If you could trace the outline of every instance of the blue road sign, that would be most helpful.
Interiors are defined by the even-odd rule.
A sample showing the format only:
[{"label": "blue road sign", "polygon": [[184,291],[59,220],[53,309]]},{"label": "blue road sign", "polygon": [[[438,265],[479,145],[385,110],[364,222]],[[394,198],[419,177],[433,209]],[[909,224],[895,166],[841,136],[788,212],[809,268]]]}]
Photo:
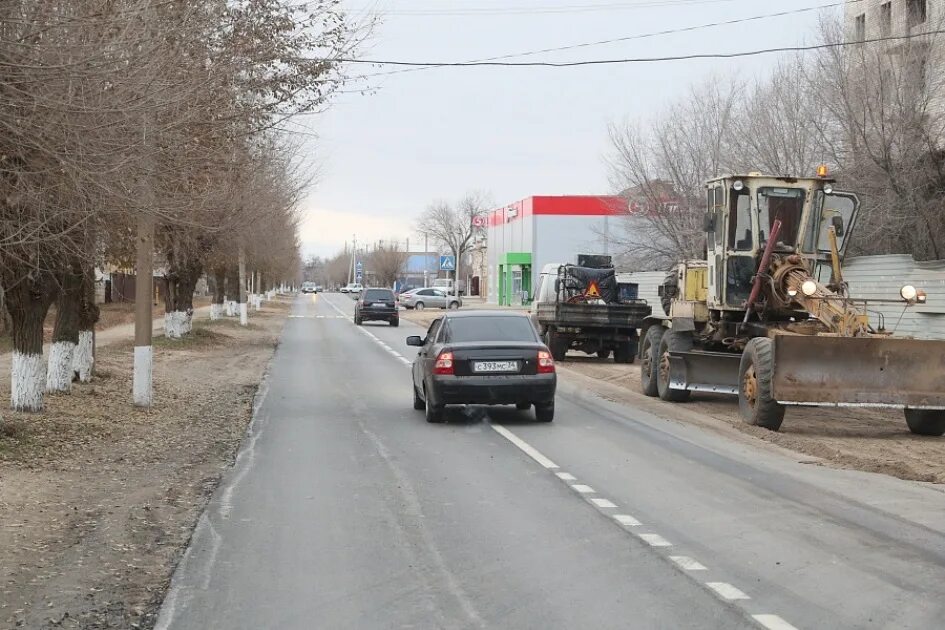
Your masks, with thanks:
[{"label": "blue road sign", "polygon": [[447,271],[456,271],[456,266],[455,257],[450,255],[441,255],[439,261],[439,266],[440,270]]},{"label": "blue road sign", "polygon": [[357,261],[356,264],[356,268],[357,272],[361,272],[363,269],[363,265],[361,261]]}]

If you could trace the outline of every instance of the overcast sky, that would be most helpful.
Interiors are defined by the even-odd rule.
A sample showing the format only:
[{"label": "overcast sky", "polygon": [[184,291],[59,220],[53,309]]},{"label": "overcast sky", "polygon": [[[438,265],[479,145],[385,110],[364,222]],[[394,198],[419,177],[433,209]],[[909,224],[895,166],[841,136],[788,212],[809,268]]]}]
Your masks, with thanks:
[{"label": "overcast sky", "polygon": [[[416,215],[435,199],[455,200],[472,189],[487,191],[499,206],[532,195],[609,194],[604,157],[608,150],[606,124],[627,118],[640,119],[659,113],[665,103],[681,95],[691,83],[725,75],[759,76],[777,62],[777,54],[729,60],[708,60],[566,68],[440,68],[371,78],[371,94],[346,93],[339,96],[327,113],[298,121],[318,137],[308,143],[321,169],[320,181],[303,204],[305,254],[332,255],[356,232],[360,241],[409,238],[412,251],[423,247],[412,231]],[[423,61],[464,61],[830,4],[830,0],[382,0],[344,0],[353,14],[375,11],[381,20],[361,56],[370,59]],[[733,52],[813,42],[819,12],[808,12],[750,22],[509,60],[568,60],[663,56],[710,52]],[[393,69],[351,65],[352,74],[370,74]]]}]

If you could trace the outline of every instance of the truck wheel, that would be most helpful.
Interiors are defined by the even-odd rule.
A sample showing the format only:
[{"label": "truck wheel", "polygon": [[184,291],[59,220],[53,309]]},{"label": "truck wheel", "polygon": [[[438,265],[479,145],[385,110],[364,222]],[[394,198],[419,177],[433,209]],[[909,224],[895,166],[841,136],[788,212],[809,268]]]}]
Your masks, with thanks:
[{"label": "truck wheel", "polygon": [[657,384],[657,380],[659,360],[659,350],[661,341],[665,331],[663,327],[659,325],[654,325],[648,329],[643,341],[642,357],[641,362],[641,380],[642,390],[645,395],[651,397],[655,397],[659,395]]},{"label": "truck wheel", "polygon": [[553,329],[549,329],[546,334],[546,339],[545,341],[555,361],[564,361],[568,348],[568,340],[560,335]]},{"label": "truck wheel", "polygon": [[692,338],[689,333],[675,332],[670,330],[663,334],[659,347],[659,361],[656,367],[657,371],[657,388],[660,399],[670,402],[684,402],[690,399],[691,393],[687,390],[679,390],[670,388],[670,370],[669,353],[673,351],[686,351],[691,350],[693,345]]},{"label": "truck wheel", "polygon": [[778,431],[784,418],[785,407],[774,400],[772,393],[772,382],[774,365],[773,342],[770,338],[760,337],[749,341],[742,355],[739,370],[739,406],[742,417],[749,424],[766,428],[773,431]]},{"label": "truck wheel", "polygon": [[614,351],[614,359],[615,363],[626,364],[631,364],[634,362],[637,351],[637,340],[635,336],[633,339],[619,343],[617,347]]},{"label": "truck wheel", "polygon": [[942,436],[945,432],[945,410],[905,409],[904,411],[907,424],[910,430],[913,434],[927,436]]},{"label": "truck wheel", "polygon": [[602,348],[597,351],[596,354],[599,358],[603,359],[607,359],[610,357],[611,351],[609,348]]}]

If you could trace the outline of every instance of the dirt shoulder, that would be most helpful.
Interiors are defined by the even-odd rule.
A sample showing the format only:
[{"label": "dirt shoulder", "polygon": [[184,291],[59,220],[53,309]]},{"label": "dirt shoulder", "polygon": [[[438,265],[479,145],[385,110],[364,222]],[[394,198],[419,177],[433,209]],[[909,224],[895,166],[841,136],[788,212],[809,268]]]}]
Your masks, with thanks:
[{"label": "dirt shoulder", "polygon": [[[33,415],[4,411],[0,429],[0,627],[55,628],[152,628],[175,564],[186,545],[198,516],[221,475],[231,463],[249,421],[253,396],[276,346],[291,300],[268,302],[262,311],[251,313],[251,326],[242,329],[235,320],[197,321],[192,339],[177,343],[156,336],[154,364],[155,405],[149,412],[135,409],[130,403],[133,349],[130,339],[99,348],[96,381],[77,385],[72,395],[48,396],[46,413]],[[0,409],[9,407],[8,391],[0,392]]]},{"label": "dirt shoulder", "polygon": [[[617,364],[577,353],[570,353],[567,360],[559,365],[559,373],[568,378],[580,379],[587,388],[606,399],[640,408],[669,420],[691,423],[726,435],[732,439],[757,443],[759,441],[805,455],[804,462],[886,474],[904,479],[945,484],[945,439],[915,436],[909,433],[901,410],[811,407],[789,407],[780,431],[776,433],[746,424],[741,420],[735,398],[695,394],[690,402],[673,404],[644,396],[641,392],[639,366]],[[442,311],[404,311],[402,317],[427,327]]]}]

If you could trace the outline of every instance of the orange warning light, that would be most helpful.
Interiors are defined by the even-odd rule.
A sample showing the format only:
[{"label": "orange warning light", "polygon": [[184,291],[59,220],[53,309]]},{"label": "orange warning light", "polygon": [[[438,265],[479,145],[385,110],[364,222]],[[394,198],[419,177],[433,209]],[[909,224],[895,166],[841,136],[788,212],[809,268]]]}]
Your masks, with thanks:
[{"label": "orange warning light", "polygon": [[817,176],[821,178],[826,178],[828,175],[828,168],[826,164],[822,164],[817,167]]}]

